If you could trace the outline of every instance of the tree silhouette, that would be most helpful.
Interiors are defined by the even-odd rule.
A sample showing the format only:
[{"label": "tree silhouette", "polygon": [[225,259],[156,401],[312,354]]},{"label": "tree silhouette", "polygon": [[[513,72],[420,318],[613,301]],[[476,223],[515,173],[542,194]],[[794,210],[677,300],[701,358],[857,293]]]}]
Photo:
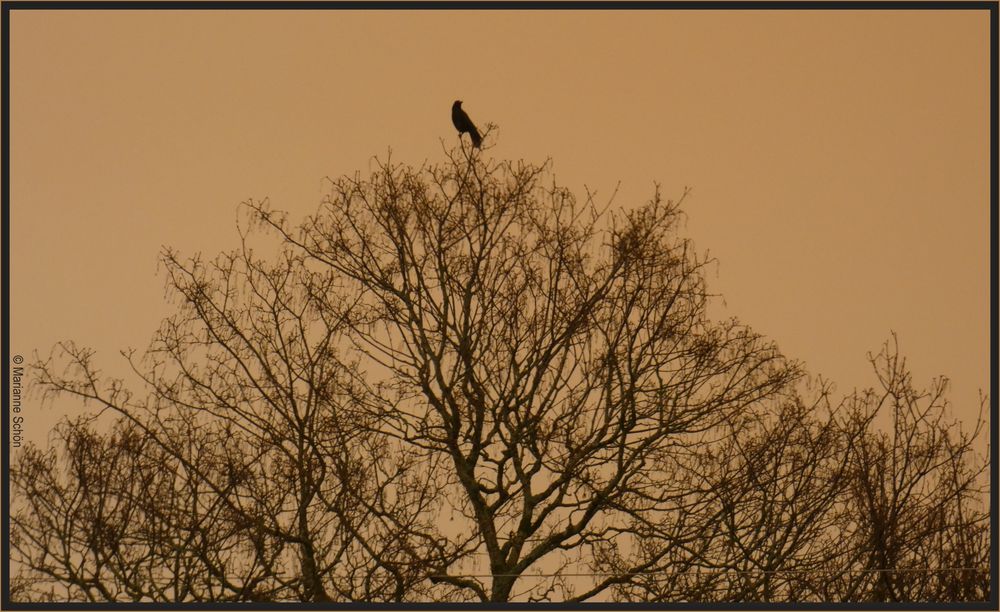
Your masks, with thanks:
[{"label": "tree silhouette", "polygon": [[[486,159],[479,151],[455,149],[440,164],[419,168],[379,161],[370,176],[339,177],[319,210],[297,226],[264,202],[247,202],[242,248],[207,262],[165,251],[161,257],[179,312],[164,322],[145,355],[126,354],[144,393],[100,375],[91,352],[66,342],[37,364],[41,386],[54,396],[73,396],[97,406],[111,422],[100,427],[83,418],[63,423],[51,451],[29,448],[15,461],[12,546],[24,599],[195,601],[475,601],[620,599],[633,601],[948,600],[987,598],[985,520],[969,438],[937,417],[942,405],[894,412],[898,426],[891,443],[872,426],[880,402],[870,393],[832,403],[827,386],[809,396],[802,370],[769,342],[735,320],[711,321],[703,272],[707,262],[679,232],[681,201],[662,200],[658,190],[646,205],[618,213],[549,182],[546,166]],[[915,564],[938,568],[958,563],[977,569],[927,578],[885,573]],[[886,392],[912,408],[905,372],[891,361]],[[249,245],[260,234],[276,235],[284,245],[278,258],[259,259]]]},{"label": "tree silhouette", "polygon": [[239,600],[398,600],[419,590],[427,559],[452,560],[457,548],[435,532],[433,517],[440,502],[432,497],[434,470],[407,469],[419,458],[368,426],[367,393],[354,365],[338,351],[347,311],[332,304],[317,308],[317,299],[336,288],[333,275],[308,271],[301,258],[286,252],[275,264],[260,261],[246,248],[205,263],[196,258],[184,263],[168,250],[162,257],[170,288],[181,301],[178,314],[164,321],[143,360],[126,355],[149,393],[140,399],[127,392],[120,380],[101,381],[88,351],[71,344],[59,345],[53,358],[38,365],[42,383],[52,391],[74,395],[120,415],[108,436],[95,435],[85,422],[70,423],[61,430],[68,478],[59,479],[55,453],[26,452],[11,477],[23,492],[24,510],[13,518],[22,539],[13,544],[22,561],[68,588],[70,599],[198,601]]},{"label": "tree silhouette", "polygon": [[[715,494],[714,502],[706,505],[708,518],[717,526],[700,534],[696,546],[672,550],[645,573],[636,575],[616,588],[617,598],[628,601],[954,601],[984,601],[990,598],[988,516],[984,507],[987,463],[974,457],[973,444],[985,424],[980,418],[970,434],[947,420],[943,378],[928,392],[914,389],[894,338],[870,359],[880,387],[852,393],[834,405],[828,383],[822,383],[808,406],[800,397],[782,407],[775,418],[756,419],[728,432],[723,443],[706,451],[725,460],[703,462],[704,486]],[[630,553],[642,559],[655,558],[671,540],[651,534]],[[624,560],[610,555],[598,560],[601,567],[620,568]],[[892,433],[872,426],[885,411],[891,419]]]}]

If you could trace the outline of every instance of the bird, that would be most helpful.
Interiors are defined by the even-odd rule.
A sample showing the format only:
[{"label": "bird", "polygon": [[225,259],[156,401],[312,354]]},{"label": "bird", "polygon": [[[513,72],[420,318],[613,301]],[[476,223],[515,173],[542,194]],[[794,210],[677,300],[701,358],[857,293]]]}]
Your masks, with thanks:
[{"label": "bird", "polygon": [[457,100],[453,103],[452,110],[452,120],[461,137],[461,133],[469,132],[474,147],[480,148],[482,139],[479,132],[465,111],[461,108],[462,100]]}]

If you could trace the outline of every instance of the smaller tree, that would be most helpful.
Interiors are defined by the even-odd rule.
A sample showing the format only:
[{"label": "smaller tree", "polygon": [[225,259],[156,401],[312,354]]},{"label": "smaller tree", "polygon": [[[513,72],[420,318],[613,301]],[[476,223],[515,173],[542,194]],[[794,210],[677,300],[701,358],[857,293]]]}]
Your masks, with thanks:
[{"label": "smaller tree", "polygon": [[891,421],[890,431],[871,430],[851,448],[851,478],[845,492],[839,524],[844,536],[840,564],[848,569],[830,586],[842,600],[891,601],[931,601],[988,600],[990,592],[989,575],[990,556],[988,515],[985,509],[987,461],[976,456],[974,445],[984,426],[985,397],[980,401],[980,415],[970,432],[963,431],[959,423],[948,418],[947,379],[938,378],[925,390],[914,387],[894,335],[878,354],[869,356],[880,387],[855,394],[846,400],[855,421],[873,421],[878,413],[888,410]]},{"label": "smaller tree", "polygon": [[[694,539],[678,541],[679,519],[671,517],[648,522],[643,538],[625,547],[603,550],[593,563],[596,571],[624,574],[624,567],[644,568],[616,586],[615,597],[628,601],[984,601],[990,599],[988,514],[984,511],[986,461],[975,456],[972,446],[983,428],[981,417],[969,434],[947,418],[946,381],[937,379],[929,392],[915,389],[894,340],[870,358],[880,387],[852,394],[831,405],[829,385],[820,383],[815,400],[806,404],[799,395],[717,429],[718,442],[705,446],[692,463],[686,487],[701,500],[682,521],[700,526]],[[892,432],[878,429],[881,414],[890,410]]]},{"label": "smaller tree", "polygon": [[11,475],[17,507],[13,513],[15,562],[60,588],[48,594],[58,599],[175,601],[280,600],[400,601],[426,589],[428,566],[452,560],[457,548],[436,532],[435,469],[413,469],[414,463],[433,468],[433,461],[379,433],[366,406],[372,393],[356,363],[340,355],[343,328],[352,315],[350,299],[328,301],[339,292],[335,275],[310,270],[302,259],[287,252],[270,264],[254,257],[244,237],[243,249],[206,263],[197,258],[184,262],[168,249],[162,256],[170,291],[179,301],[179,313],[165,320],[143,359],[125,354],[148,391],[144,397],[127,392],[123,382],[101,378],[90,351],[65,343],[37,366],[40,385],[50,393],[78,398],[116,416],[110,434],[98,435],[81,420],[60,428],[62,452],[25,451]]},{"label": "smaller tree", "polygon": [[[23,595],[46,600],[123,601],[187,601],[250,600],[264,597],[274,587],[274,569],[284,551],[281,545],[254,536],[232,507],[219,502],[239,484],[235,471],[227,483],[219,473],[220,445],[226,444],[213,431],[200,428],[165,427],[154,433],[126,420],[119,420],[106,435],[95,432],[87,419],[64,422],[55,430],[57,446],[47,454],[29,447],[12,469],[12,480],[21,503],[13,518],[17,537],[11,540],[16,562],[28,569],[32,590]],[[226,484],[218,496],[204,485],[208,472]],[[201,466],[201,475],[184,466]]]},{"label": "smaller tree", "polygon": [[[829,386],[821,382],[813,400],[807,402],[797,393],[778,398],[712,430],[710,441],[694,450],[683,472],[690,505],[684,515],[648,515],[641,538],[604,551],[592,564],[598,572],[621,572],[623,567],[636,566],[644,568],[616,586],[615,598],[626,601],[802,601],[815,598],[801,576],[826,571],[836,560],[836,516],[833,512],[851,473],[848,449],[861,435],[866,423],[852,423],[850,429],[844,427],[842,410],[829,403]],[[687,527],[693,537],[677,538],[681,524]]]}]

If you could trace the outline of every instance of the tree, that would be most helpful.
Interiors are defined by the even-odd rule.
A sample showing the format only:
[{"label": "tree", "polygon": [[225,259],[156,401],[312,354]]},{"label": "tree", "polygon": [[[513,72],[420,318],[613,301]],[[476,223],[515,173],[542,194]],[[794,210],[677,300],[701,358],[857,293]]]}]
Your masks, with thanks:
[{"label": "tree", "polygon": [[841,411],[830,403],[830,387],[822,382],[814,399],[808,403],[796,395],[775,406],[765,406],[715,430],[716,442],[699,447],[688,470],[687,488],[698,495],[699,505],[683,521],[697,526],[694,538],[676,538],[677,517],[655,514],[648,516],[640,538],[608,550],[594,562],[598,570],[613,571],[640,563],[645,571],[632,574],[616,588],[615,595],[624,601],[798,601],[814,599],[801,577],[827,571],[836,561],[837,515],[833,512],[850,475],[847,448],[861,436],[866,423],[851,423],[845,428],[840,420]]},{"label": "tree", "polygon": [[[947,418],[946,379],[935,380],[929,392],[914,388],[894,335],[878,354],[868,356],[880,386],[852,393],[832,403],[830,385],[822,382],[808,408],[800,395],[773,414],[721,432],[722,441],[704,451],[706,459],[701,465],[703,488],[714,492],[704,509],[703,525],[716,525],[701,532],[694,545],[677,547],[669,537],[657,537],[654,530],[627,555],[603,555],[594,567],[614,569],[659,555],[663,547],[673,547],[670,553],[616,588],[615,595],[624,601],[874,601],[917,602],[986,601],[990,599],[989,564],[989,518],[984,505],[987,462],[973,452],[985,421],[978,419],[969,433]],[[890,418],[891,432],[876,425],[884,416]]]},{"label": "tree", "polygon": [[[22,538],[13,544],[20,563],[66,590],[69,599],[197,601],[216,600],[400,600],[421,590],[427,559],[452,560],[456,548],[434,530],[433,515],[440,502],[431,496],[434,471],[410,469],[419,458],[369,427],[363,378],[338,352],[344,320],[351,315],[348,305],[317,307],[317,298],[335,290],[335,276],[309,271],[300,258],[286,252],[274,265],[255,259],[245,240],[243,249],[207,264],[196,258],[184,263],[170,250],[162,255],[170,289],[180,301],[179,313],[164,322],[143,359],[126,354],[149,394],[137,400],[119,380],[102,381],[89,351],[67,344],[60,345],[51,359],[39,363],[40,381],[50,392],[75,396],[119,415],[108,436],[97,435],[83,422],[69,423],[62,431],[63,453],[26,452],[11,476],[23,504],[12,520]],[[59,479],[59,461],[64,464],[67,478]]]},{"label": "tree", "polygon": [[[776,346],[735,320],[710,321],[704,271],[707,263],[679,233],[681,201],[664,201],[658,192],[638,209],[616,212],[547,182],[547,166],[488,160],[480,150],[453,149],[442,164],[418,168],[379,161],[371,175],[335,179],[318,212],[297,226],[263,201],[246,204],[254,232],[242,230],[243,248],[208,263],[164,251],[163,262],[179,313],[165,321],[145,356],[125,354],[146,391],[142,397],[98,373],[91,353],[68,342],[37,367],[49,393],[79,397],[114,415],[109,434],[98,434],[86,420],[66,422],[54,450],[24,452],[11,476],[20,505],[14,516],[15,558],[34,583],[34,598],[105,600],[500,601],[521,600],[801,600],[858,596],[876,587],[838,574],[834,591],[809,578],[868,551],[861,523],[846,541],[836,536],[856,507],[873,412],[831,404],[827,386],[807,402],[800,365],[782,357]],[[275,233],[284,245],[280,257],[268,264],[249,247],[259,228]],[[938,522],[942,549],[959,550],[957,537]],[[951,596],[965,599],[980,592],[966,588]],[[981,528],[967,502],[960,511]]]},{"label": "tree", "polygon": [[[866,431],[864,437],[850,449],[851,477],[843,499],[840,527],[844,538],[839,565],[854,571],[843,572],[836,584],[840,597],[847,600],[925,601],[984,600],[990,598],[989,569],[989,517],[983,505],[987,492],[985,479],[989,463],[974,456],[974,443],[985,423],[980,415],[970,433],[948,420],[947,379],[937,379],[925,390],[914,387],[894,335],[878,354],[869,356],[880,387],[855,394],[846,400],[856,420],[872,420],[884,409],[891,419],[891,431]],[[981,416],[986,405],[984,397],[979,408]]]},{"label": "tree", "polygon": [[[356,351],[386,368],[385,384],[397,393],[383,397],[378,428],[448,464],[442,493],[477,534],[469,550],[487,557],[489,580],[441,566],[431,578],[486,601],[508,601],[519,578],[536,566],[558,574],[570,561],[549,561],[565,551],[587,555],[637,529],[633,521],[648,512],[685,513],[690,491],[677,486],[684,455],[705,441],[703,433],[737,418],[751,406],[783,391],[798,375],[798,367],[782,359],[775,347],[733,321],[713,325],[704,314],[707,301],[700,260],[687,241],[676,237],[679,203],[662,201],[658,193],[644,208],[612,218],[610,230],[597,229],[602,216],[591,199],[581,205],[566,189],[541,186],[542,168],[518,164],[486,162],[474,154],[422,173],[401,166],[381,165],[371,180],[340,179],[322,210],[295,232],[262,205],[254,209],[311,260],[348,278],[366,316],[352,321],[351,335]],[[615,573],[577,594],[561,593],[559,597],[590,599],[621,579]],[[553,578],[528,591],[547,598],[562,584]]]}]

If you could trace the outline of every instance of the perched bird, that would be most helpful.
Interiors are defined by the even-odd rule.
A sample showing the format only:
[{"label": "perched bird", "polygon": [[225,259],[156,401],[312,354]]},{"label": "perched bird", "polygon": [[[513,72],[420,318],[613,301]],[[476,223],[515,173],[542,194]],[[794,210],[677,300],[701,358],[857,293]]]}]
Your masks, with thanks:
[{"label": "perched bird", "polygon": [[460,134],[467,132],[469,133],[474,147],[479,148],[481,144],[482,139],[476,127],[466,113],[461,107],[462,101],[457,99],[453,104],[452,109],[452,120],[454,125]]}]

